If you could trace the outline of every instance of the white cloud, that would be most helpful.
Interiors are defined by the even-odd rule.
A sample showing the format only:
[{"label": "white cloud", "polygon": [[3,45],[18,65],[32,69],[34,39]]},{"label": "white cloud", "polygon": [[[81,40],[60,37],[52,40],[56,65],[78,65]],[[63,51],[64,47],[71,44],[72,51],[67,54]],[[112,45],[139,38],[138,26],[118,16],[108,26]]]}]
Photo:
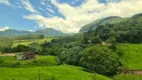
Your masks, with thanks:
[{"label": "white cloud", "polygon": [[16,5],[11,4],[9,1],[10,0],[0,0],[0,4],[2,4],[16,8],[22,8],[22,6],[20,6],[16,1]]},{"label": "white cloud", "polygon": [[50,8],[47,8],[48,11],[52,13],[55,13],[55,11]]},{"label": "white cloud", "polygon": [[10,2],[7,0],[0,0],[0,3],[10,6],[11,6]]},{"label": "white cloud", "polygon": [[78,32],[80,28],[84,25],[89,23],[100,18],[111,16],[129,17],[135,14],[142,12],[142,0],[124,0],[120,2],[113,2],[113,0],[106,5],[98,2],[97,0],[87,0],[83,2],[84,3],[79,6],[75,7],[68,5],[70,4],[64,3],[59,3],[55,0],[51,0],[52,4],[56,6],[59,10],[59,12],[63,14],[65,17],[65,19],[60,17],[53,16],[52,18],[47,18],[43,16],[37,14],[33,14],[26,16],[24,16],[25,18],[36,21],[39,25],[40,26],[48,27],[60,30],[64,32]]},{"label": "white cloud", "polygon": [[44,11],[44,9],[40,7],[37,7],[42,11]]},{"label": "white cloud", "polygon": [[[51,18],[46,18],[38,14],[30,14],[32,15],[24,16],[24,18],[31,20],[35,20],[38,24],[40,27],[45,27],[52,28],[66,32],[72,32],[72,30],[73,30],[76,32],[77,32],[76,29],[77,30],[80,28],[77,29],[77,26],[76,28],[72,29],[74,28],[72,27],[75,26],[68,21],[67,23],[67,20],[65,24],[64,22],[66,21],[63,19],[55,16]],[[67,28],[63,26],[68,26]],[[71,25],[69,26],[68,25]]]},{"label": "white cloud", "polygon": [[46,5],[45,1],[44,0],[40,0],[42,1],[40,2],[42,5]]},{"label": "white cloud", "polygon": [[4,31],[10,29],[10,27],[6,27],[8,26],[1,28],[0,27],[0,31]]},{"label": "white cloud", "polygon": [[21,0],[21,2],[26,10],[27,10],[33,13],[40,13],[36,10],[35,9],[31,3],[27,0]]},{"label": "white cloud", "polygon": [[27,30],[30,32],[35,32],[35,30]]}]

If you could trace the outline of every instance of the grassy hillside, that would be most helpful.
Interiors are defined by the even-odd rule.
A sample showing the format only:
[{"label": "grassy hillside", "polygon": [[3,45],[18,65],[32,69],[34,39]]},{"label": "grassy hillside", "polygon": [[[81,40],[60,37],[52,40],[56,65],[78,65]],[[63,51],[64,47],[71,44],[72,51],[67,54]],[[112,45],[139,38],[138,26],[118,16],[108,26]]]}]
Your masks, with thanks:
[{"label": "grassy hillside", "polygon": [[[0,68],[0,75],[1,73],[0,78],[2,80],[39,80],[39,71],[40,73],[40,80],[92,80],[94,75],[93,73],[84,72],[83,69],[84,68],[72,66],[67,65],[63,65],[61,66],[56,66],[46,67],[42,67],[26,68]],[[96,75],[96,79],[99,80],[111,80],[108,78],[100,75]]]},{"label": "grassy hillside", "polygon": [[41,44],[45,42],[45,41],[48,42],[49,42],[53,39],[55,38],[49,37],[49,38],[39,39],[35,39],[23,40],[14,40],[14,42],[12,47],[15,47],[20,44],[21,45],[26,45],[26,46],[31,43],[37,42]]},{"label": "grassy hillside", "polygon": [[3,60],[1,64],[0,62],[0,67],[29,67],[44,66],[54,66],[58,64],[59,63],[57,57],[53,56],[37,56],[36,59],[30,60],[16,60],[16,57],[10,56],[6,56],[2,57],[2,59]]},{"label": "grassy hillside", "polygon": [[120,51],[121,54],[120,61],[123,63],[124,67],[127,67],[133,70],[135,70],[142,69],[142,44],[120,44],[118,45],[117,46],[117,50]]}]

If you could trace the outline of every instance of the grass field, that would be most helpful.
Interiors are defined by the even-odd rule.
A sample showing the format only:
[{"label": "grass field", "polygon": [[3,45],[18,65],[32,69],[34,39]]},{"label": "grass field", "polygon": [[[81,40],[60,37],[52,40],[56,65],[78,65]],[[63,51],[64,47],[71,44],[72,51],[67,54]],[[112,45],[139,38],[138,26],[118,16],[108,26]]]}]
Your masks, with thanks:
[{"label": "grass field", "polygon": [[114,78],[114,80],[142,80],[142,75],[138,75],[128,74],[119,74],[121,75],[116,75]]},{"label": "grass field", "polygon": [[48,37],[50,38],[39,39],[35,39],[23,40],[14,40],[13,46],[11,47],[16,47],[18,45],[27,45],[31,43],[37,42],[41,44],[45,42],[45,41],[48,42],[49,42],[53,39],[54,39],[56,38],[52,38]]},{"label": "grass field", "polygon": [[121,52],[120,62],[121,61],[123,63],[124,67],[127,67],[131,69],[132,70],[137,70],[142,69],[142,44],[118,44],[117,46],[117,50]]},{"label": "grass field", "polygon": [[37,58],[33,60],[19,60],[17,61],[15,57],[9,56],[5,56],[1,59],[4,61],[1,63],[0,64],[0,80],[39,80],[39,73],[40,75],[40,80],[92,80],[94,76],[98,80],[110,80],[110,79],[104,76],[87,72],[84,71],[83,68],[69,65],[56,65],[59,63],[56,57],[54,56],[37,56]]},{"label": "grass field", "polygon": [[53,56],[37,56],[36,59],[30,60],[16,60],[16,57],[10,56],[5,56],[3,57],[2,58],[2,63],[0,63],[0,67],[30,67],[45,66],[54,66],[58,64],[59,64],[58,59],[57,57]]},{"label": "grass field", "polygon": [[[92,80],[94,75],[93,73],[84,72],[83,69],[84,68],[78,67],[67,65],[60,65],[62,66],[58,66],[42,67],[26,68],[0,68],[0,78],[1,80]],[[100,75],[96,75],[96,79],[99,80],[111,80],[108,78]],[[40,79],[39,78],[39,73],[40,75]]]}]

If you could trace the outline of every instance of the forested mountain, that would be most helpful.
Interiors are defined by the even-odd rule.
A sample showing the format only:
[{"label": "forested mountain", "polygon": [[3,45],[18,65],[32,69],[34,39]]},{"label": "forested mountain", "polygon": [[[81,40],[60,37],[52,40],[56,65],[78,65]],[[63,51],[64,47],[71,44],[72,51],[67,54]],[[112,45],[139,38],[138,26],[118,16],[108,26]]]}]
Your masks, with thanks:
[{"label": "forested mountain", "polygon": [[9,30],[1,31],[0,32],[0,36],[4,36],[5,38],[5,36],[8,37],[14,37],[20,35],[26,35],[32,33],[28,31],[24,31],[12,29],[7,29]]},{"label": "forested mountain", "polygon": [[47,28],[42,30],[37,30],[37,31],[33,33],[37,34],[41,34],[47,37],[50,36],[62,36],[66,34],[62,32],[61,31],[50,28]]},{"label": "forested mountain", "polygon": [[91,30],[95,30],[97,26],[98,27],[100,25],[105,25],[103,24],[118,22],[116,21],[121,20],[121,17],[116,16],[113,16],[109,17],[97,20],[93,22],[83,26],[80,30],[80,32],[85,32]]},{"label": "forested mountain", "polygon": [[46,37],[51,37],[58,36],[62,36],[66,34],[62,32],[61,31],[50,28],[45,28],[47,29],[39,30],[38,30],[34,32],[27,31],[21,30],[9,29],[4,31],[0,31],[0,36],[9,37],[13,37],[21,35],[35,34],[40,34],[45,36]]},{"label": "forested mountain", "polygon": [[[106,75],[114,75],[116,72],[119,66],[123,66],[124,65],[119,62],[120,53],[116,51],[116,47],[117,43],[142,43],[142,18],[141,13],[130,18],[123,18],[115,17],[106,18],[106,21],[102,23],[106,23],[107,24],[97,26],[96,29],[85,32],[80,33],[70,36],[68,36],[52,40],[52,41],[46,44],[47,50],[46,48],[47,52],[46,54],[54,55],[58,56],[61,62],[61,63],[65,63],[70,64],[82,66],[86,68],[90,71],[94,71],[101,74]],[[95,26],[97,25],[92,23],[92,24],[90,25]],[[110,22],[109,19],[112,19]]]},{"label": "forested mountain", "polygon": [[95,21],[82,27],[80,30],[80,32],[86,32],[91,30],[95,30],[98,26],[108,24],[118,24],[116,23],[120,24],[119,23],[127,22],[128,21],[129,22],[134,20],[132,19],[138,18],[142,16],[141,12],[140,14],[137,14],[129,18],[123,18],[115,16],[113,16],[101,19]]}]

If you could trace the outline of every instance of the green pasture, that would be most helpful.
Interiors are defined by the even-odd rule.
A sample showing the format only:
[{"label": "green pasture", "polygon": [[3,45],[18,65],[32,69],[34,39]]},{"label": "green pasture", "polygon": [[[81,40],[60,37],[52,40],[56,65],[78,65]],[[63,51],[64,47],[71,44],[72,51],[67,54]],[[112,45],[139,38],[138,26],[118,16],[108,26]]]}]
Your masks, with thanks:
[{"label": "green pasture", "polygon": [[18,67],[29,67],[44,66],[54,66],[59,64],[60,63],[57,57],[53,56],[36,56],[36,59],[28,60],[17,60],[16,57],[10,56],[5,56],[3,57],[2,58],[2,62],[0,63],[0,67],[15,67],[13,68]]},{"label": "green pasture", "polygon": [[0,79],[3,80],[93,80],[93,78],[94,78],[98,80],[110,80],[110,79],[104,76],[96,74],[95,76],[95,74],[83,71],[83,68],[79,67],[72,66],[68,65],[63,65],[59,66],[55,66],[43,67],[22,68],[0,68]]},{"label": "green pasture", "polygon": [[41,44],[43,44],[45,42],[49,42],[53,39],[56,39],[54,38],[49,37],[49,38],[38,39],[34,39],[24,40],[14,40],[13,42],[13,46],[11,47],[16,47],[18,45],[26,45],[26,46],[31,43],[37,42]]},{"label": "green pasture", "polygon": [[120,60],[122,64],[123,64],[125,68],[128,68],[132,70],[137,70],[142,69],[142,44],[118,44],[117,47],[117,51],[119,52],[120,56]]}]

